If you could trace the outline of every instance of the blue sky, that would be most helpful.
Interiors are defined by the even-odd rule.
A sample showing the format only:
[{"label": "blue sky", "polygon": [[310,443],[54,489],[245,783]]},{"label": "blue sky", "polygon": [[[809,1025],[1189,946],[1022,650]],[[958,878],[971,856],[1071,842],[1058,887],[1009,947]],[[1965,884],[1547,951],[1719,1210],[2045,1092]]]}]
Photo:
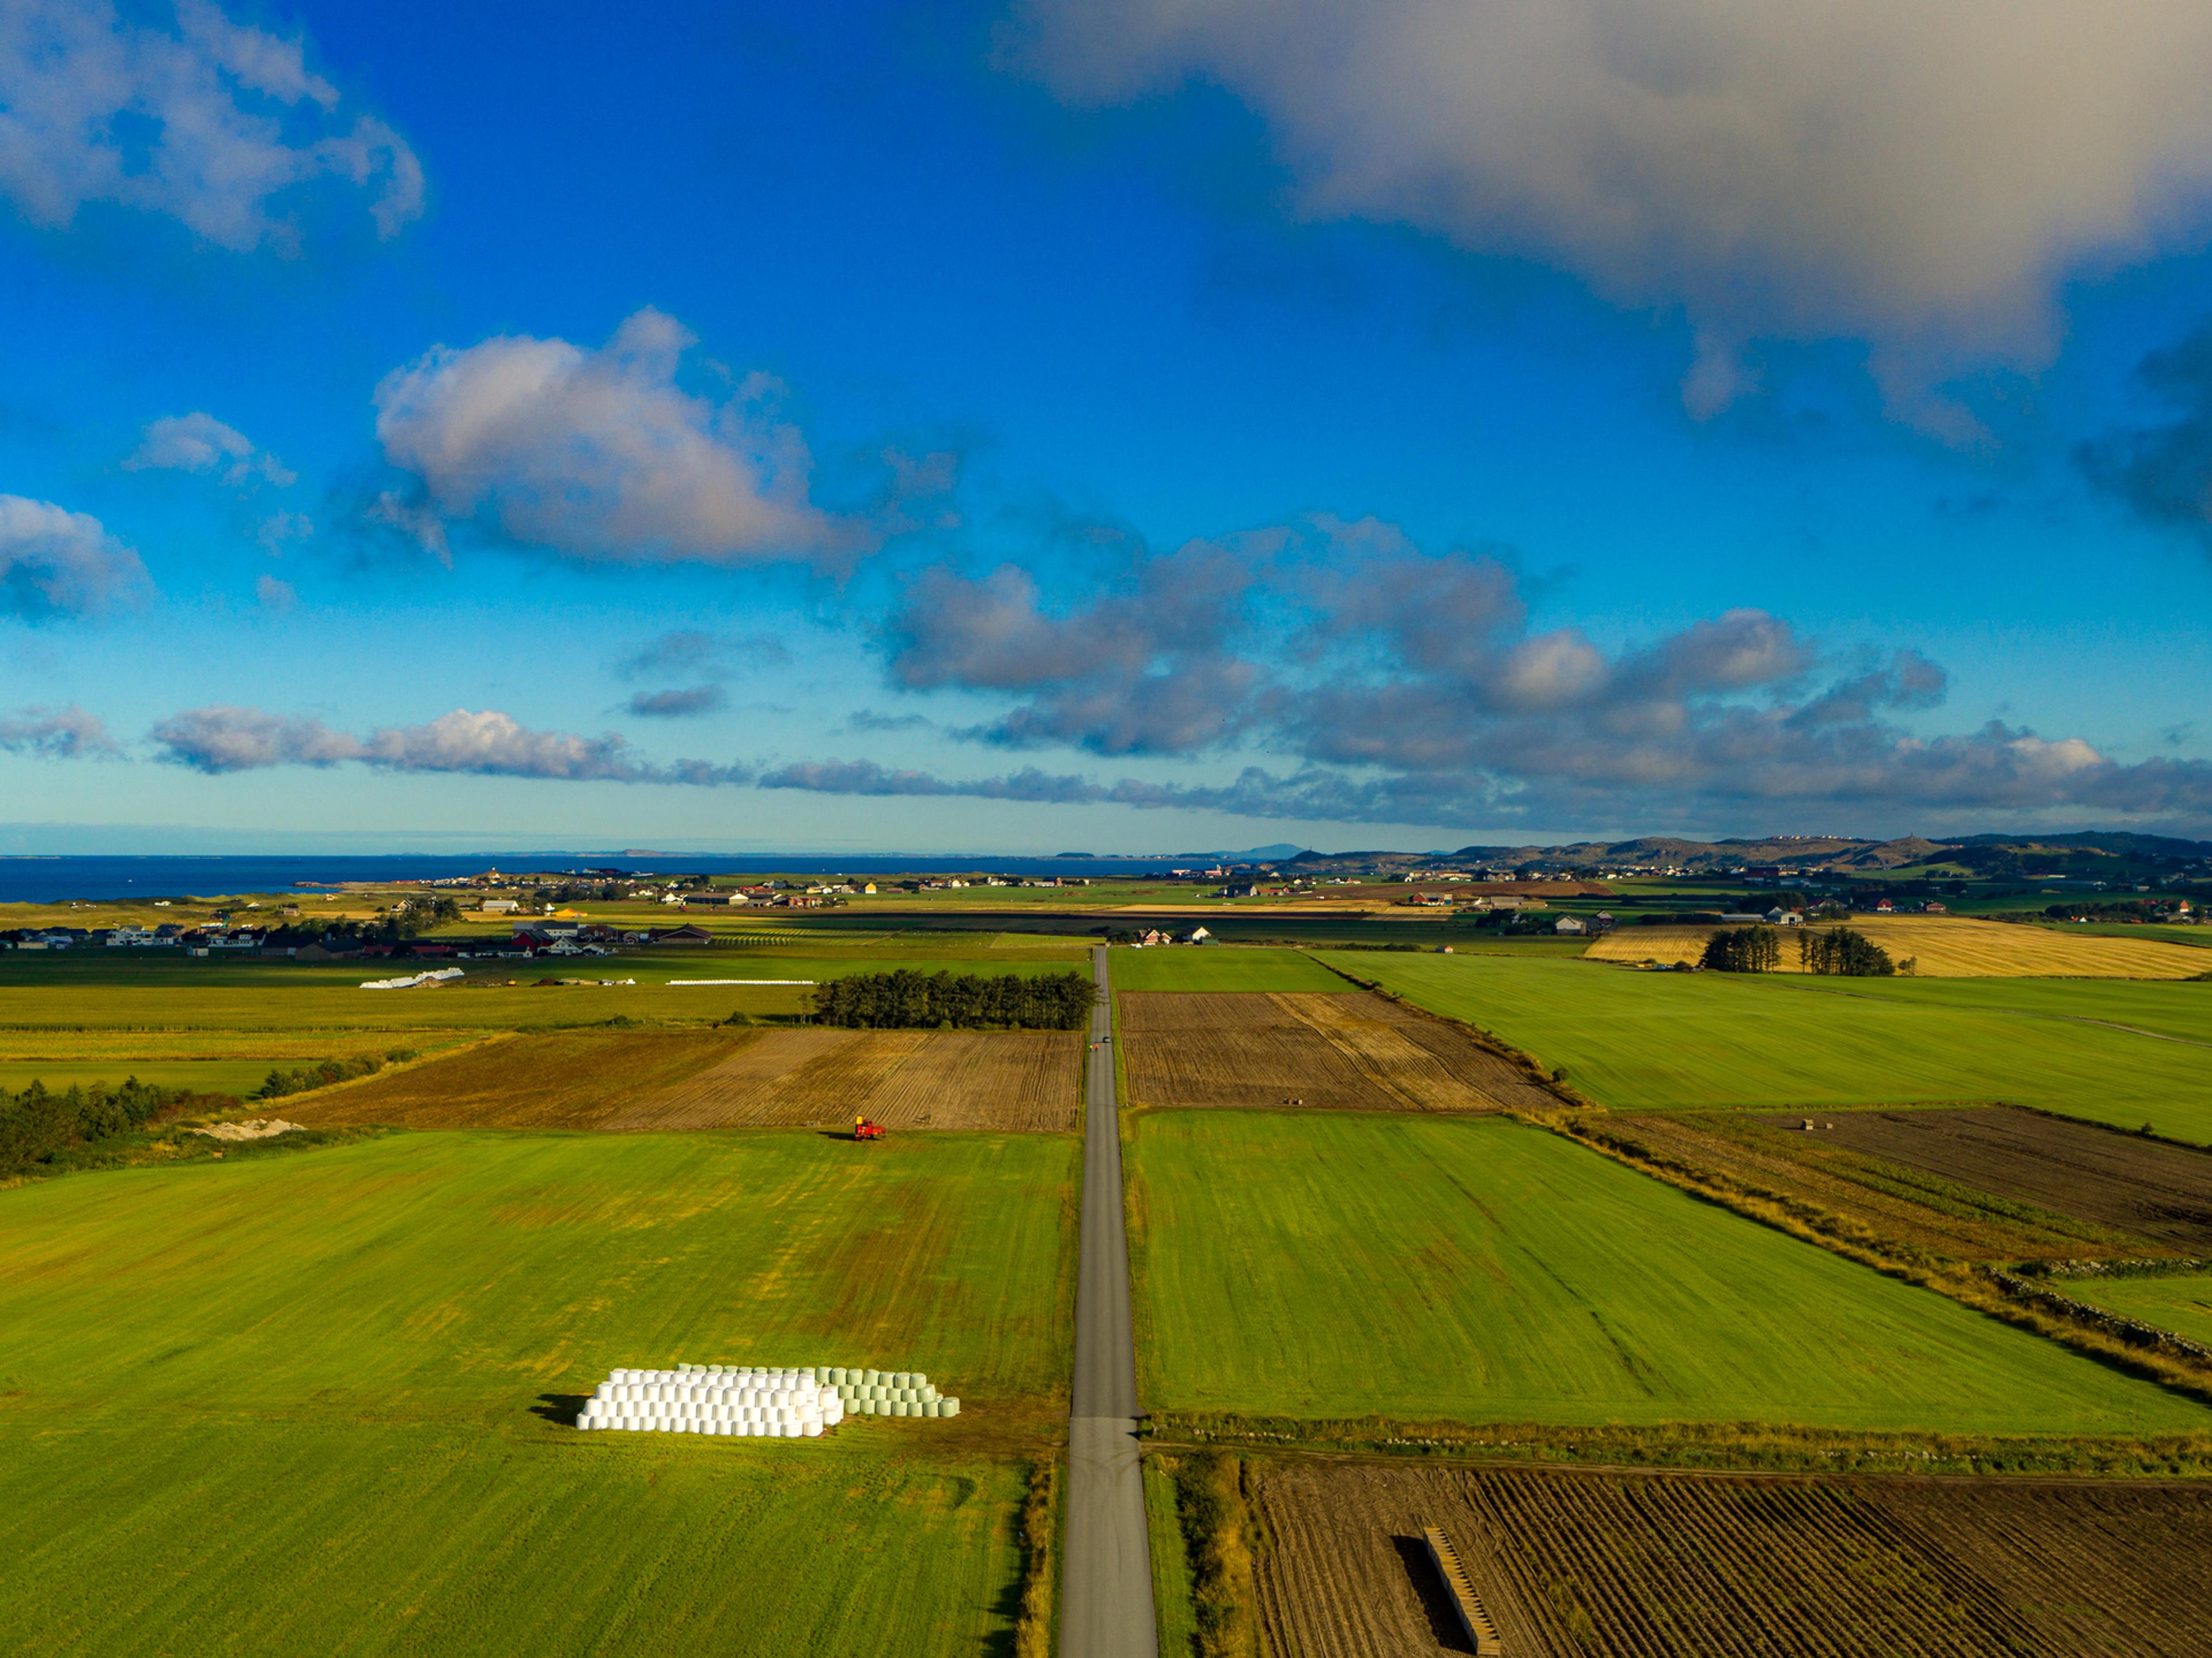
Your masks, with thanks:
[{"label": "blue sky", "polygon": [[1989,52],[1990,0],[1778,13],[1746,0],[1335,7],[1231,0],[653,8],[643,21],[583,6],[124,6],[24,0],[0,28],[0,848],[27,851],[466,844],[1133,851],[1254,844],[1442,846],[1648,831],[1889,833],[2130,824],[2210,834],[2212,347],[2206,343],[2212,28],[2179,9],[2114,43],[2070,0],[2039,0]]}]

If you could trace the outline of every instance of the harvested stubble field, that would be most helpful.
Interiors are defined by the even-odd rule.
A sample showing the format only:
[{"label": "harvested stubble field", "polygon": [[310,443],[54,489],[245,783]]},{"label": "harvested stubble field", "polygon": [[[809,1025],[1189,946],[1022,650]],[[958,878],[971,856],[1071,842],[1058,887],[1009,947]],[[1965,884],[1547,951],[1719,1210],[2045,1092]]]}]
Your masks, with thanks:
[{"label": "harvested stubble field", "polygon": [[1257,1505],[1268,1544],[1258,1556],[1259,1610],[1273,1651],[1310,1658],[1465,1653],[1469,1649],[1422,1546],[1422,1527],[1441,1526],[1455,1543],[1507,1652],[1519,1658],[1769,1658],[1777,1654],[1819,1654],[1824,1658],[2023,1658],[2023,1655],[2095,1653],[2149,1658],[2199,1650],[2212,1620],[2212,1491],[2194,1484],[1723,1478],[1575,1472],[1292,1464],[1260,1473]]},{"label": "harvested stubble field", "polygon": [[1952,1434],[2133,1435],[2212,1428],[2204,1406],[1680,1192],[1554,1133],[1489,1116],[1195,1110],[1137,1114],[1127,1139],[1133,1296],[1142,1396],[1160,1411],[1336,1421],[1375,1416],[1488,1424],[1712,1423]]},{"label": "harvested stubble field", "polygon": [[[904,1137],[864,1155],[813,1134],[594,1136],[403,1134],[289,1157],[94,1173],[0,1193],[0,1625],[10,1654],[482,1653],[843,1653],[963,1655],[1010,1649],[1023,1461],[1049,1442],[1066,1405],[1078,1146],[1059,1136]],[[613,1365],[684,1360],[896,1364],[955,1382],[968,1407],[957,1423],[854,1423],[808,1444],[579,1433],[565,1424],[580,1395]]]},{"label": "harvested stubble field", "polygon": [[[2212,1254],[2212,1154],[2012,1108],[1996,1107],[1955,1110],[1850,1111],[1821,1118],[1822,1128],[1794,1138],[1826,1142],[2105,1227],[2184,1254]],[[1767,1121],[1784,1129],[1802,1118],[1771,1118]]]},{"label": "harvested stubble field", "polygon": [[[1911,958],[1919,975],[1942,977],[2021,976],[2175,980],[2192,978],[2208,970],[2203,950],[2152,938],[2113,937],[1960,917],[1855,917],[1844,925],[1863,934],[1899,962]],[[1592,960],[1669,963],[1698,960],[1715,926],[1621,926],[1592,943],[1585,955]],[[1784,937],[1780,971],[1801,972],[1794,938]]]},{"label": "harvested stubble field", "polygon": [[[1843,1131],[1860,1117],[1903,1114],[1828,1111],[1812,1118],[1821,1127],[1805,1133],[1802,1115],[1771,1117],[1708,1111],[1583,1118],[1577,1132],[1656,1163],[1717,1175],[1757,1191],[1797,1199],[1850,1219],[1888,1240],[1967,1260],[2135,1256],[2157,1248],[2139,1233],[2120,1230],[2108,1212],[2093,1214],[2012,1189],[2006,1196],[1966,1169],[1909,1166],[1872,1153]],[[2108,1132],[1999,1108],[1996,1115],[2025,1119],[2081,1135],[2117,1139]],[[1987,1114],[1971,1108],[1916,1110],[1914,1116],[1970,1119]]]},{"label": "harvested stubble field", "polygon": [[599,1029],[497,1036],[439,1060],[287,1101],[283,1114],[290,1120],[313,1125],[379,1124],[418,1128],[591,1129],[630,1108],[641,1096],[719,1064],[744,1039],[729,1030],[617,1031]]},{"label": "harvested stubble field", "polygon": [[1515,1066],[1458,1027],[1369,992],[1322,993],[1122,992],[1118,998],[1117,1040],[1122,1043],[1129,1103],[1153,1107],[1304,1108],[1376,1111],[1480,1112],[1513,1108],[1543,1108],[1559,1102]]},{"label": "harvested stubble field", "polygon": [[616,1130],[842,1125],[863,1114],[892,1128],[1063,1132],[1073,1129],[1080,1103],[1082,1035],[1075,1031],[886,1031],[811,1028],[764,1032],[717,1065],[639,1098],[599,1126]]}]

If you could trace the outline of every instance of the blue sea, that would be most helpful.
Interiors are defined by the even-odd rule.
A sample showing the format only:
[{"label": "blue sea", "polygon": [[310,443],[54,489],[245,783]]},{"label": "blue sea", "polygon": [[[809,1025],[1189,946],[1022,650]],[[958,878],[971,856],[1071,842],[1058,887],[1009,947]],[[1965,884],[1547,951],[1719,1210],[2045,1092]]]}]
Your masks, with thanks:
[{"label": "blue sea", "polygon": [[642,856],[591,853],[529,852],[472,854],[288,856],[249,855],[0,857],[0,903],[218,896],[316,888],[354,881],[386,881],[466,877],[495,868],[508,872],[559,872],[618,870],[625,872],[775,874],[801,876],[967,873],[979,872],[1030,876],[1091,876],[1124,878],[1170,866],[1167,859],[1088,857],[824,857],[804,853],[733,856],[678,853]]}]

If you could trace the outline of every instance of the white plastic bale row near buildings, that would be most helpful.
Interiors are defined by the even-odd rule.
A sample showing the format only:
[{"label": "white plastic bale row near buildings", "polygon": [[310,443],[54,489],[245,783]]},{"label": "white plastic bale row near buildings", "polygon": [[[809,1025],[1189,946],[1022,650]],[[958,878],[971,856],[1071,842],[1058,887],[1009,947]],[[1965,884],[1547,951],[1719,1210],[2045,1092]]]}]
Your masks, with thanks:
[{"label": "white plastic bale row near buildings", "polygon": [[813,1367],[789,1369],[682,1364],[673,1370],[617,1369],[596,1388],[579,1414],[576,1425],[580,1429],[696,1433],[722,1436],[817,1437],[848,1414],[941,1418],[958,1415],[959,1400],[942,1397],[922,1374]]}]

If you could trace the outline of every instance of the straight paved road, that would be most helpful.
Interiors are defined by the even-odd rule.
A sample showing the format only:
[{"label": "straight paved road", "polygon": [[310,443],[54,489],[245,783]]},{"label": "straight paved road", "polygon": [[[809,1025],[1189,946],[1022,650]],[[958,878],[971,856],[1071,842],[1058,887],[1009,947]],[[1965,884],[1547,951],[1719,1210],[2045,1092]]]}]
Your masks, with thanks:
[{"label": "straight paved road", "polygon": [[1093,1016],[1087,1074],[1086,1141],[1080,1227],[1060,1658],[1159,1658],[1138,1445],[1138,1408],[1113,1052],[1106,950],[1094,950],[1094,972],[1103,1000]]}]

